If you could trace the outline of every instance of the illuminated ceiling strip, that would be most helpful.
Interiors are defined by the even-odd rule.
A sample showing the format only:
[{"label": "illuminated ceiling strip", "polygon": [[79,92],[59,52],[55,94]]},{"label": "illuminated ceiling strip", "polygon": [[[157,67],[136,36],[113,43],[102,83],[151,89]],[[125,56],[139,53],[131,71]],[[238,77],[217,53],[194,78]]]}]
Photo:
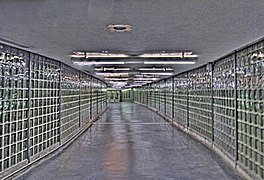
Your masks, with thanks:
[{"label": "illuminated ceiling strip", "polygon": [[128,81],[130,79],[126,78],[105,78],[103,79],[108,80],[112,81],[110,80],[115,81],[115,80],[118,81]]},{"label": "illuminated ceiling strip", "polygon": [[142,61],[126,61],[125,64],[141,64],[145,62]]},{"label": "illuminated ceiling strip", "polygon": [[120,76],[128,76],[128,73],[96,73],[96,75],[103,76],[111,77]]},{"label": "illuminated ceiling strip", "polygon": [[102,65],[100,64],[105,65],[109,65],[107,64],[111,65],[114,64],[112,65],[116,64],[120,64],[118,65],[123,64],[125,63],[123,62],[74,62],[74,64],[79,65]]},{"label": "illuminated ceiling strip", "polygon": [[94,68],[95,71],[128,71],[131,69],[129,68]]},{"label": "illuminated ceiling strip", "polygon": [[143,80],[150,80],[155,81],[159,79],[160,78],[134,78],[134,80],[140,80],[138,81]]},{"label": "illuminated ceiling strip", "polygon": [[177,53],[146,53],[138,56],[138,57],[145,58],[196,58],[199,56],[192,53],[194,52],[179,52]]},{"label": "illuminated ceiling strip", "polygon": [[194,64],[197,62],[193,61],[145,61],[144,64]]},{"label": "illuminated ceiling strip", "polygon": [[117,75],[115,74],[122,75],[128,75],[128,73],[95,73],[98,75],[109,75],[107,74],[112,75]]},{"label": "illuminated ceiling strip", "polygon": [[136,83],[149,83],[153,81],[151,81],[133,81]]},{"label": "illuminated ceiling strip", "polygon": [[117,54],[103,53],[86,53],[86,56],[84,57],[89,58],[124,58],[129,57],[129,55],[123,54]]},{"label": "illuminated ceiling strip", "polygon": [[70,57],[75,58],[85,58],[85,55],[72,54],[74,55],[70,55]]},{"label": "illuminated ceiling strip", "polygon": [[147,75],[173,75],[173,73],[142,73],[140,74]]},{"label": "illuminated ceiling strip", "polygon": [[185,52],[167,53],[146,53],[139,55],[134,55],[132,56],[127,54],[119,53],[108,53],[108,51],[96,52],[86,52],[78,51],[73,53],[71,56],[71,57],[76,58],[114,58],[129,58],[127,57],[134,58],[173,58],[195,58],[199,57],[198,55],[194,54],[192,53],[194,52]]},{"label": "illuminated ceiling strip", "polygon": [[171,71],[174,69],[170,68],[139,68],[140,71]]},{"label": "illuminated ceiling strip", "polygon": [[183,57],[182,53],[169,53],[171,54],[163,53],[155,53],[151,54],[152,53],[148,54],[144,54],[138,56],[140,57],[145,58],[155,58],[164,57],[162,58],[167,57],[173,57],[177,58],[175,57],[181,58]]}]

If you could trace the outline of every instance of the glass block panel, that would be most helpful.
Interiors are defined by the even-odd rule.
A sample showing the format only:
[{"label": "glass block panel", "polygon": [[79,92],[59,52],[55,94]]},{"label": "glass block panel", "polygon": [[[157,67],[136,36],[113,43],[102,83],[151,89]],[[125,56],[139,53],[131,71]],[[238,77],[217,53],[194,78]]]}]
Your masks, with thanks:
[{"label": "glass block panel", "polygon": [[81,126],[82,126],[90,122],[91,118],[91,90],[92,80],[91,76],[88,75],[83,73],[80,73],[80,120]]},{"label": "glass block panel", "polygon": [[166,96],[166,82],[167,81],[163,80],[161,81],[160,82],[160,100],[159,98],[160,102],[159,111],[163,114],[165,114]]},{"label": "glass block panel", "polygon": [[14,166],[23,161],[27,159],[27,146],[28,140],[27,136],[28,130],[28,101],[29,69],[29,53],[15,48],[0,44],[0,172]]},{"label": "glass block panel", "polygon": [[166,98],[165,96],[166,108],[165,115],[170,118],[172,118],[172,108],[173,104],[172,106],[173,100],[173,94],[172,89],[173,91],[172,87],[173,89],[173,78],[168,78],[170,79],[166,79],[165,86],[166,84],[165,89]]},{"label": "glass block panel", "polygon": [[182,125],[186,127],[187,125],[187,112],[188,96],[189,80],[187,72],[182,74],[178,75],[173,78],[174,88],[174,120]]},{"label": "glass block panel", "polygon": [[232,156],[234,159],[236,154],[235,150],[236,142],[235,138],[236,134],[235,125],[235,99],[234,95],[235,81],[234,77],[235,72],[234,65],[235,55],[233,54],[215,62],[214,66],[213,75],[213,96],[214,126],[214,138],[215,144],[225,152]]},{"label": "glass block panel", "polygon": [[30,129],[30,155],[33,156],[52,146],[58,142],[59,138],[59,109],[60,97],[59,93],[60,89],[60,63],[45,57],[31,53],[31,58],[30,62],[31,70],[31,90]]},{"label": "glass block panel", "polygon": [[79,127],[80,103],[79,99],[80,97],[80,93],[79,84],[80,86],[79,77],[79,71],[70,67],[66,65],[62,65],[62,69],[61,88],[61,138],[62,140],[66,138],[66,139],[74,135],[77,131]]},{"label": "glass block panel", "polygon": [[189,98],[189,126],[191,130],[197,133],[207,139],[210,140],[212,139],[212,101],[211,80],[212,72],[210,67],[211,66],[207,65],[191,71],[188,73],[190,81]]},{"label": "glass block panel", "polygon": [[94,78],[92,78],[92,117],[90,118],[94,119],[98,114],[98,87],[99,89],[98,84],[98,80]]},{"label": "glass block panel", "polygon": [[237,88],[238,120],[238,142],[239,147],[238,151],[239,155],[239,162],[244,166],[250,171],[258,175],[259,177],[264,178],[264,169],[263,171],[264,162],[264,105],[263,107],[264,101],[264,42],[263,40],[253,45],[243,49],[237,52],[237,59],[236,63],[237,69]]}]

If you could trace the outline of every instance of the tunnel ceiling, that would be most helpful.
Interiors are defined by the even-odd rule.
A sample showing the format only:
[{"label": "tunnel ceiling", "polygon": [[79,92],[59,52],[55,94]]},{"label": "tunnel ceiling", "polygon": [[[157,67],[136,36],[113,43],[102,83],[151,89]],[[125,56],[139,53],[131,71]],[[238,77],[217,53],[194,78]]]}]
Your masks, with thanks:
[{"label": "tunnel ceiling", "polygon": [[[153,66],[148,65],[140,66],[140,68],[149,67],[164,67],[173,68],[173,73],[176,74],[216,59],[245,44],[263,37],[264,33],[263,29],[264,25],[264,5],[263,0],[231,0],[227,1],[211,0],[196,1],[190,0],[137,0],[131,1],[117,0],[37,0],[0,0],[0,40],[3,42],[14,42],[19,46],[27,47],[28,50],[42,54],[62,61],[80,69],[86,70],[94,74],[94,66],[81,66],[73,65],[70,55],[75,51],[101,52],[103,51],[136,54],[144,52],[176,52],[191,51],[199,55],[199,59],[197,63],[193,65],[176,65],[170,66],[161,64]],[[132,26],[132,32],[118,33],[109,31],[107,25],[111,24],[126,24]],[[132,69],[135,76],[137,65],[129,65]],[[117,65],[113,66],[107,65],[109,68],[122,66]],[[100,68],[105,66],[100,65],[95,68]]]}]

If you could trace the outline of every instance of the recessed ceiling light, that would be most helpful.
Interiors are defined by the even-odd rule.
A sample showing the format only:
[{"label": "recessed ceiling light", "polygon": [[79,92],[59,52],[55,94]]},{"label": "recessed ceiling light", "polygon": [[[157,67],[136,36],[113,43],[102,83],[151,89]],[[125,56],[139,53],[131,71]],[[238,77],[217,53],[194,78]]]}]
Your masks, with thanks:
[{"label": "recessed ceiling light", "polygon": [[128,32],[132,31],[132,26],[128,24],[111,24],[107,25],[108,30],[111,32]]}]

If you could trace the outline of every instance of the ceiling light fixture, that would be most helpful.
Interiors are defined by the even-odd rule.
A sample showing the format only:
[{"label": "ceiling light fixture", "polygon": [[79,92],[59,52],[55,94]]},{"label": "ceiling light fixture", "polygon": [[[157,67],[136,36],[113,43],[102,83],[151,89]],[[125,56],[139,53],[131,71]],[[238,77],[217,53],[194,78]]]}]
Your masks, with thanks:
[{"label": "ceiling light fixture", "polygon": [[78,61],[74,62],[74,64],[79,65],[121,65],[125,63],[123,62],[118,61],[112,62],[114,61],[110,62],[112,61],[107,62],[109,61],[103,62],[86,62],[88,61],[80,62],[76,62]]},{"label": "ceiling light fixture", "polygon": [[119,53],[102,53],[90,52],[86,52],[85,56],[87,59],[92,58],[125,58],[130,56],[125,54]]},{"label": "ceiling light fixture", "polygon": [[131,69],[129,68],[107,68],[103,67],[105,68],[94,68],[95,71],[128,71]]},{"label": "ceiling light fixture", "polygon": [[166,76],[173,75],[173,73],[142,73],[140,74],[147,75],[162,75]]},{"label": "ceiling light fixture", "polygon": [[108,26],[107,24],[107,29],[111,32],[128,32],[132,31],[132,25],[126,24],[109,24]]},{"label": "ceiling light fixture", "polygon": [[120,53],[109,53],[108,51],[96,52],[74,51],[71,56],[73,58],[84,58],[88,59],[99,58],[131,58],[129,59],[138,58],[180,58],[178,59],[190,58],[197,59],[199,56],[195,54],[192,53],[194,52],[185,52],[167,53],[144,53],[140,55],[136,54],[135,55]]},{"label": "ceiling light fixture", "polygon": [[146,80],[149,81],[147,80],[155,81],[159,79],[160,78],[136,78],[133,80],[138,80],[138,81],[142,80]]},{"label": "ceiling light fixture", "polygon": [[139,56],[139,57],[144,58],[196,58],[199,56],[192,53],[194,52],[178,52],[176,53],[147,53],[140,55]]},{"label": "ceiling light fixture", "polygon": [[128,78],[104,78],[105,80],[112,81],[128,81]]},{"label": "ceiling light fixture", "polygon": [[173,69],[171,68],[139,68],[140,71],[173,71]]},{"label": "ceiling light fixture", "polygon": [[125,61],[125,64],[143,64],[143,61]]},{"label": "ceiling light fixture", "polygon": [[110,76],[123,75],[128,75],[128,73],[94,73],[97,75],[106,76]]},{"label": "ceiling light fixture", "polygon": [[197,62],[195,61],[144,61],[144,64],[194,64]]}]

